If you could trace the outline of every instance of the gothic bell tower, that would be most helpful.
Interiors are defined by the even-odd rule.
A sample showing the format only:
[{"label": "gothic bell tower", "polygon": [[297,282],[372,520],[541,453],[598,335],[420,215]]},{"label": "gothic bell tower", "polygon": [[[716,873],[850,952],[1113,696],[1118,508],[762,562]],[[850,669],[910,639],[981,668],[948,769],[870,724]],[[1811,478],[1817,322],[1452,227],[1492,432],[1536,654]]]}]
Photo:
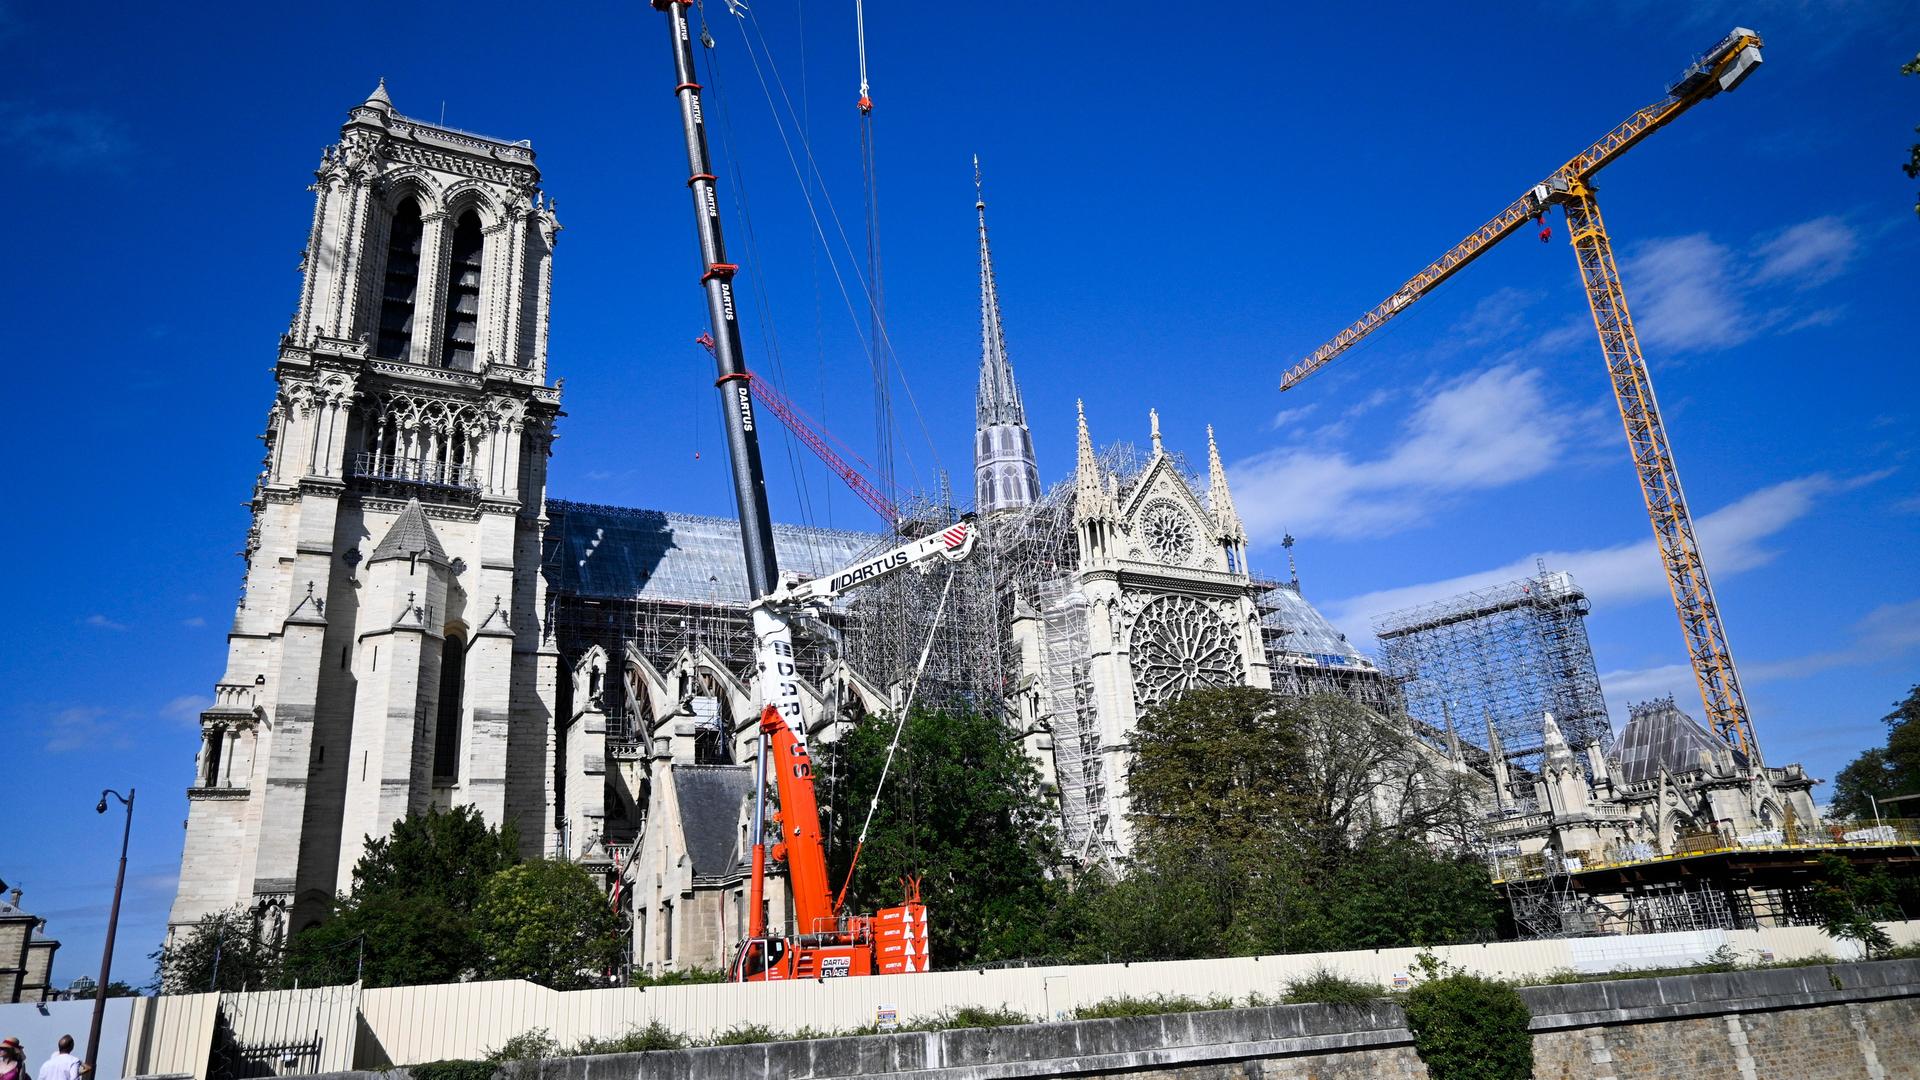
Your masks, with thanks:
[{"label": "gothic bell tower", "polygon": [[385,835],[400,816],[432,806],[474,805],[489,822],[513,824],[528,855],[552,848],[553,706],[558,657],[539,629],[545,593],[539,570],[547,457],[559,408],[559,387],[546,379],[552,253],[559,226],[528,143],[503,141],[409,118],[396,110],[383,83],[349,117],[320,162],[295,314],[279,345],[263,467],[253,492],[245,584],[229,636],[229,661],[206,713],[172,927],[242,903],[266,914],[268,933],[296,931],[319,917],[336,891],[346,887],[367,838]]}]

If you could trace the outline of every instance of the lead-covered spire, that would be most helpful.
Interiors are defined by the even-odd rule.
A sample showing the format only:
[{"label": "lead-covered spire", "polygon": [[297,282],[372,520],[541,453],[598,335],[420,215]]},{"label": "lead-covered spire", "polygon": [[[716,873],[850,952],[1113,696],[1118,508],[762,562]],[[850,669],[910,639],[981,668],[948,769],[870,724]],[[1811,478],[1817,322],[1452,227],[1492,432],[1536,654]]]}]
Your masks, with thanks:
[{"label": "lead-covered spire", "polygon": [[1024,407],[1008,356],[990,250],[978,156],[974,156],[980,268],[982,355],[976,402],[976,510],[986,512],[1023,508],[1037,501],[1040,493],[1037,466],[1024,414]]}]

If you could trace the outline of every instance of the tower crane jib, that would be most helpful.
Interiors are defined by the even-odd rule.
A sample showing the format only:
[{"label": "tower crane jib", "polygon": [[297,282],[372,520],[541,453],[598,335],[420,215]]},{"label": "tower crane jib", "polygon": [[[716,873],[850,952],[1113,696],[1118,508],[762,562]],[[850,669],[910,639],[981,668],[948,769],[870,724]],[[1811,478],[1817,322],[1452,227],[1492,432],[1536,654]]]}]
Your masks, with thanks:
[{"label": "tower crane jib", "polygon": [[1653,529],[1706,713],[1714,731],[1758,767],[1760,758],[1747,707],[1683,493],[1673,455],[1590,178],[1618,156],[1701,101],[1736,88],[1762,64],[1762,40],[1752,29],[1736,28],[1668,85],[1666,97],[1636,112],[1540,182],[1407,281],[1391,295],[1286,372],[1279,388],[1291,389],[1465,267],[1478,256],[1554,206],[1562,207]]}]

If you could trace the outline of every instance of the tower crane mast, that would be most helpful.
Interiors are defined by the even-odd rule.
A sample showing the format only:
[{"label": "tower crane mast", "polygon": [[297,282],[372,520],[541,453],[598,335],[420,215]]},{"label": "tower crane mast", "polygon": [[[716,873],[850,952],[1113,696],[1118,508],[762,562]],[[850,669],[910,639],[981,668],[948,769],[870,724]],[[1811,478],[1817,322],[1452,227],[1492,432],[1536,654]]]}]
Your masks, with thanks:
[{"label": "tower crane mast", "polygon": [[1718,608],[1698,546],[1670,444],[1591,182],[1597,171],[1701,101],[1736,88],[1761,65],[1762,38],[1752,30],[1737,27],[1672,82],[1662,99],[1642,108],[1545,178],[1406,282],[1391,295],[1285,373],[1279,388],[1291,389],[1471,263],[1479,255],[1557,205],[1563,210],[1660,554],[1707,717],[1716,734],[1758,766],[1759,750]]}]

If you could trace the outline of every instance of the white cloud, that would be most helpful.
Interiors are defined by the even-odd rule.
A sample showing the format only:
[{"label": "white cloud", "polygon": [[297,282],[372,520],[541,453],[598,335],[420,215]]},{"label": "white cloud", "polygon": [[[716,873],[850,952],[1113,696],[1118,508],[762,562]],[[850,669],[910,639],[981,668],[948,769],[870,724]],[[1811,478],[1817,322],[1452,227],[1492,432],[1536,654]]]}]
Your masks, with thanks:
[{"label": "white cloud", "polygon": [[174,698],[161,707],[160,712],[165,716],[179,720],[195,720],[201,712],[214,704],[213,699],[199,695],[182,695]]},{"label": "white cloud", "polygon": [[1733,249],[1704,233],[1652,240],[1636,247],[1625,261],[1622,276],[1641,339],[1653,351],[1685,352],[1729,348],[1776,329],[1786,333],[1835,322],[1842,312],[1831,306],[1804,312],[1775,288],[1773,296],[1760,296],[1767,286],[1791,285],[1802,290],[1832,281],[1848,269],[1860,246],[1857,232],[1836,216],[1824,216],[1789,226],[1770,236]]},{"label": "white cloud", "polygon": [[50,753],[59,753],[79,750],[121,746],[125,744],[125,735],[118,725],[110,721],[108,709],[97,706],[74,706],[54,712],[45,728],[47,736],[45,750]]},{"label": "white cloud", "polygon": [[1757,251],[1761,261],[1752,278],[1755,284],[1787,279],[1803,287],[1823,283],[1843,273],[1858,249],[1858,238],[1853,229],[1834,216],[1825,216],[1792,226],[1760,245]]},{"label": "white cloud", "polygon": [[[1596,605],[1615,606],[1670,594],[1653,541],[1648,540],[1594,549],[1532,553],[1495,568],[1442,580],[1371,592],[1331,603],[1325,607],[1333,621],[1353,633],[1369,628],[1377,616],[1532,575],[1541,559],[1551,568],[1568,570]],[[1765,542],[1815,509],[1823,497],[1877,481],[1889,474],[1881,472],[1853,478],[1838,478],[1822,473],[1783,482],[1754,492],[1696,520],[1696,533],[1711,574],[1722,579],[1772,561],[1779,553]]]},{"label": "white cloud", "polygon": [[115,621],[102,614],[96,613],[88,616],[83,620],[83,624],[89,627],[114,631],[123,631],[127,629],[126,625]]},{"label": "white cloud", "polygon": [[1686,351],[1732,347],[1751,339],[1756,329],[1734,275],[1734,255],[1729,249],[1703,233],[1651,241],[1640,246],[1628,261],[1622,275],[1641,340],[1656,349]]},{"label": "white cloud", "polygon": [[207,625],[205,618],[198,616],[194,616],[182,620],[182,626],[190,628],[201,628]]},{"label": "white cloud", "polygon": [[[1251,535],[1276,537],[1288,529],[1298,534],[1334,537],[1376,536],[1415,524],[1450,496],[1513,484],[1540,474],[1561,462],[1580,417],[1548,400],[1541,371],[1506,364],[1460,378],[1427,397],[1403,425],[1398,442],[1372,460],[1298,444],[1274,448],[1237,463],[1231,471],[1235,497]],[[1378,392],[1352,407],[1361,411],[1377,407],[1386,400]]]},{"label": "white cloud", "polygon": [[42,108],[23,102],[0,102],[0,145],[7,145],[18,158],[57,168],[97,168],[126,161],[133,148],[133,143],[118,120],[98,111],[81,109]]}]

